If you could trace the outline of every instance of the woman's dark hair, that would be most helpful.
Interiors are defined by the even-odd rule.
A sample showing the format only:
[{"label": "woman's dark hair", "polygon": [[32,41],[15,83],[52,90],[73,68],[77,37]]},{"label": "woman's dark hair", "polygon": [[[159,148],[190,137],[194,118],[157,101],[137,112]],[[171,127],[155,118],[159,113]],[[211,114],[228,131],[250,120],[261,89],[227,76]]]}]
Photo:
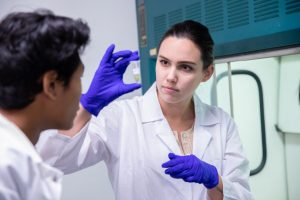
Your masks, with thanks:
[{"label": "woman's dark hair", "polygon": [[174,37],[182,38],[186,38],[192,41],[199,49],[201,51],[203,63],[204,65],[204,69],[207,69],[209,65],[213,64],[213,49],[214,43],[209,32],[208,28],[200,23],[190,20],[189,20],[173,25],[169,30],[168,29],[162,38],[159,44],[158,49],[159,50],[161,44],[166,38],[171,36]]},{"label": "woman's dark hair", "polygon": [[0,108],[7,109],[18,109],[23,108],[33,102],[36,95],[42,91],[42,87],[41,78],[44,73],[50,70],[55,70],[58,74],[58,80],[63,81],[64,85],[68,86],[71,77],[78,67],[81,62],[79,55],[89,40],[90,29],[87,24],[80,20],[76,20],[66,17],[54,15],[50,10],[39,10],[34,12],[20,12],[12,13],[5,17],[0,23]]}]

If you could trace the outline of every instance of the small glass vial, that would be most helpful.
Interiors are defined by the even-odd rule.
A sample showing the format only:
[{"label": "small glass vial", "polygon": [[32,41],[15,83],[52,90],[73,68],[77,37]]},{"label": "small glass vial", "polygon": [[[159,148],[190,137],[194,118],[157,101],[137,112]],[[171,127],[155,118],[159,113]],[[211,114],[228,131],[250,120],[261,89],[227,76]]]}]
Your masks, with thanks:
[{"label": "small glass vial", "polygon": [[141,79],[140,70],[140,61],[133,61],[132,64],[133,67],[132,67],[134,79],[136,83],[140,83]]}]

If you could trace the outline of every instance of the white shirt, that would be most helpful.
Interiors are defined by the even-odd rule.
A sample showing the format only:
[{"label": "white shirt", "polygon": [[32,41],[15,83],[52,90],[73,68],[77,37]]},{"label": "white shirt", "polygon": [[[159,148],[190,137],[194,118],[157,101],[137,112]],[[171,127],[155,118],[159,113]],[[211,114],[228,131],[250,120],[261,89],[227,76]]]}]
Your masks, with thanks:
[{"label": "white shirt", "polygon": [[16,126],[5,118],[4,116],[0,115],[0,200],[56,200],[60,199],[61,193],[61,184],[62,172],[56,169],[43,162],[41,158],[36,151],[35,148],[22,131]]},{"label": "white shirt", "polygon": [[[192,183],[187,183],[182,180],[173,178],[165,174],[161,164],[169,160],[168,153],[182,154],[174,136],[162,112],[158,101],[155,83],[144,96],[112,103],[102,110],[97,118],[93,117],[89,123],[75,136],[71,138],[52,132],[44,133],[38,146],[42,156],[50,163],[67,173],[73,172],[92,165],[102,160],[105,161],[116,199],[121,200],[176,200],[207,199],[207,190],[202,184]],[[193,140],[193,152],[198,158],[215,166],[222,177],[224,188],[224,199],[248,200],[252,199],[248,181],[250,171],[235,124],[228,114],[219,108],[205,105],[195,94],[194,98],[196,115]],[[52,150],[49,142],[57,148]]]}]

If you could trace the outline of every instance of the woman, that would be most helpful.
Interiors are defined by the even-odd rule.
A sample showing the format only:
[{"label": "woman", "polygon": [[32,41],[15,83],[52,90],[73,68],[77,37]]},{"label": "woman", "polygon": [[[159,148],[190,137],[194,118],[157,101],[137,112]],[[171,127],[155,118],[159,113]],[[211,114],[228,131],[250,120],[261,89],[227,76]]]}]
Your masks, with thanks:
[{"label": "woman", "polygon": [[[156,67],[156,81],[144,96],[112,103],[103,109],[98,117],[91,117],[91,113],[97,115],[103,104],[96,109],[97,93],[90,89],[81,99],[82,106],[77,116],[74,128],[63,135],[50,133],[45,135],[39,146],[41,152],[47,160],[67,174],[92,165],[102,160],[106,163],[116,199],[134,200],[151,199],[252,199],[248,182],[249,172],[248,162],[245,156],[236,127],[230,116],[220,109],[202,103],[194,92],[200,83],[207,81],[213,73],[213,42],[207,28],[199,23],[190,20],[175,25],[166,32],[160,43]],[[59,148],[58,152],[63,152],[58,156],[48,154],[52,150],[42,143],[49,140]],[[95,84],[95,77],[91,87]]]}]

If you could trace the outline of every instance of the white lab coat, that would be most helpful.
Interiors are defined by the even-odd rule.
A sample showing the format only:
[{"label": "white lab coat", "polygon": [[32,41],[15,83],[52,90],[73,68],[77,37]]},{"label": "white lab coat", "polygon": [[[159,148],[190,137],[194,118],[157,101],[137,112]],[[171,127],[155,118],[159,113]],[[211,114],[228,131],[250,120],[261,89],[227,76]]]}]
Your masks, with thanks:
[{"label": "white lab coat", "polygon": [[[173,178],[165,174],[161,164],[169,160],[167,155],[171,152],[181,154],[180,150],[172,131],[163,115],[157,97],[155,83],[144,96],[131,99],[114,102],[102,110],[98,117],[93,119],[74,137],[70,138],[52,132],[44,133],[38,146],[41,154],[48,162],[62,170],[66,173],[70,173],[94,164],[102,160],[106,163],[110,180],[117,200],[176,200],[207,199],[207,190],[203,185],[195,183],[187,183],[182,180]],[[224,190],[224,199],[249,200],[251,196],[248,180],[250,171],[235,124],[228,114],[217,107],[213,107],[203,104],[195,94],[194,99],[196,117],[195,121],[193,143],[193,154],[216,167],[223,180]],[[50,147],[56,146],[54,150]]]},{"label": "white lab coat", "polygon": [[0,115],[0,200],[56,200],[60,199],[61,193],[61,181],[63,173],[60,171],[43,162],[41,158],[36,151],[33,145],[19,128],[5,118],[4,116]]}]

